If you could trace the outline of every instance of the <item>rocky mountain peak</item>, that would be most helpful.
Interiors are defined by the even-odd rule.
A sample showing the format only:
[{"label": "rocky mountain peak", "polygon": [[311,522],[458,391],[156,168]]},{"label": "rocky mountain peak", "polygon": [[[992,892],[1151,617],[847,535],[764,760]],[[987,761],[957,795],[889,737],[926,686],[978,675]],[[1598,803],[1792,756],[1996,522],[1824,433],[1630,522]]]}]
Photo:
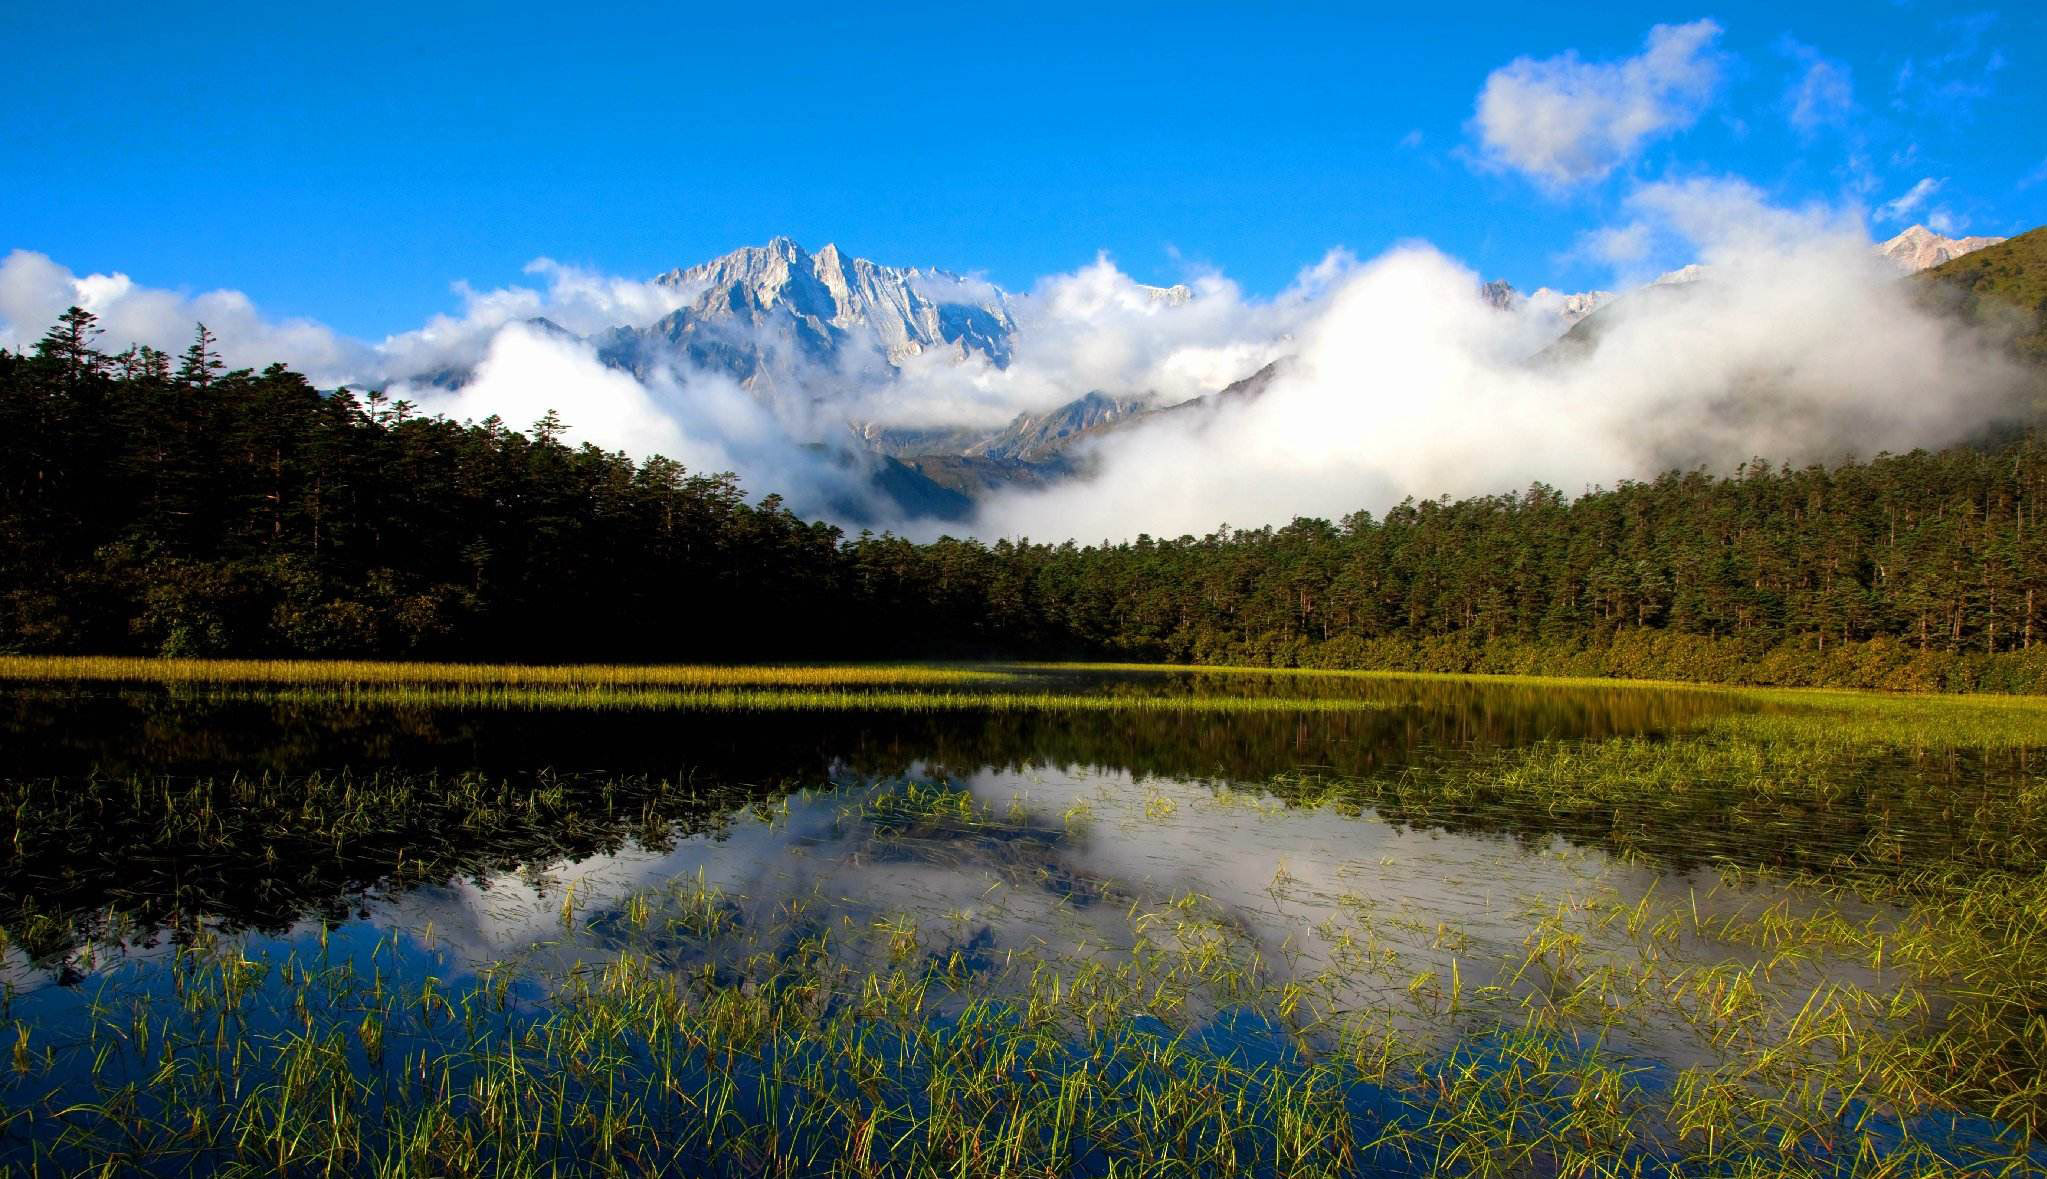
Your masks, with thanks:
[{"label": "rocky mountain peak", "polygon": [[[682,345],[693,362],[727,372],[750,386],[779,383],[776,371],[807,363],[836,369],[871,358],[893,367],[933,350],[948,351],[963,359],[977,354],[999,367],[1008,364],[1015,329],[1007,295],[988,284],[971,282],[943,272],[887,266],[847,255],[834,243],[812,255],[791,237],[777,236],[762,246],[747,246],[699,265],[667,271],[653,280],[686,294],[687,304],[646,331],[646,344]],[[626,347],[618,350],[657,358],[659,347]],[[788,341],[782,349],[761,346],[761,339]]]},{"label": "rocky mountain peak", "polygon": [[2006,238],[1993,236],[1944,237],[1922,225],[1913,225],[1894,237],[1876,246],[1876,250],[1906,272],[1914,273],[1934,267],[1971,252],[2004,242]]}]

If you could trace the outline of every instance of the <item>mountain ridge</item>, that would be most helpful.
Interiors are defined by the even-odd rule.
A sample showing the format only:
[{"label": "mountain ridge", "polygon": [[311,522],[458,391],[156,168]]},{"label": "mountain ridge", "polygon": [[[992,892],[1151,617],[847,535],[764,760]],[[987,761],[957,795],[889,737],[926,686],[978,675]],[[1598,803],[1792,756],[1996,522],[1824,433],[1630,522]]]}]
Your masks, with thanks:
[{"label": "mountain ridge", "polygon": [[1942,236],[1922,225],[1915,224],[1876,247],[1877,251],[1910,274],[1938,267],[1964,255],[2005,242],[2007,238],[1995,236],[1969,236],[1957,239]]}]

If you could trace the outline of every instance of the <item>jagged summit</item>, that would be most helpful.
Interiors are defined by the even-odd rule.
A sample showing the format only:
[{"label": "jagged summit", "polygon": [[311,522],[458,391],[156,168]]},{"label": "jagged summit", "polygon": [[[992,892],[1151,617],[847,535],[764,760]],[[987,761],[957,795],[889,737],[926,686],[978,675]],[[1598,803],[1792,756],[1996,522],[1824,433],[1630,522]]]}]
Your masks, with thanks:
[{"label": "jagged summit", "polygon": [[1935,267],[1974,251],[2002,243],[2007,238],[1995,236],[1970,236],[1957,239],[1942,236],[1922,225],[1913,225],[1896,236],[1878,245],[1877,250],[1905,271],[1914,273]]},{"label": "jagged summit", "polygon": [[678,347],[698,366],[723,371],[748,384],[778,383],[802,363],[822,364],[836,370],[900,365],[912,357],[940,348],[962,359],[978,354],[999,367],[1009,363],[1015,326],[1008,296],[992,285],[936,270],[892,267],[845,255],[834,243],[812,255],[790,237],[778,236],[762,246],[746,246],[704,263],[659,274],[653,281],[676,290],[689,300],[683,307],[640,332],[614,333],[607,355],[636,368]]}]

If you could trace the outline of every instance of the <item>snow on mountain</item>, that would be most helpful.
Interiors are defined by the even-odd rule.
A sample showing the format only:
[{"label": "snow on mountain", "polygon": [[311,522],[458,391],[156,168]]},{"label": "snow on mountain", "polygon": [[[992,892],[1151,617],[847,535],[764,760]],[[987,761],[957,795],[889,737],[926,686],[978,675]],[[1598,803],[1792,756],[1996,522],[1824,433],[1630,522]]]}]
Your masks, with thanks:
[{"label": "snow on mountain", "polygon": [[1896,236],[1876,246],[1876,250],[1909,274],[1937,266],[1970,252],[2001,243],[2007,239],[1995,236],[1971,236],[1957,239],[1941,236],[1921,225],[1914,225]]},{"label": "snow on mountain", "polygon": [[1707,277],[1708,267],[1698,263],[1692,263],[1677,269],[1666,272],[1660,275],[1648,285],[1654,286],[1668,286],[1695,283]]},{"label": "snow on mountain", "polygon": [[686,305],[644,329],[616,328],[599,339],[600,355],[608,362],[639,372],[676,360],[731,376],[752,389],[797,384],[806,369],[883,379],[909,358],[939,350],[963,360],[976,354],[1000,368],[1009,364],[1016,328],[1007,294],[990,284],[936,270],[890,267],[846,256],[833,244],[812,255],[790,238],[776,237],[764,246],[743,248],[699,265],[671,270],[653,281],[685,295]]},{"label": "snow on mountain", "polygon": [[1480,293],[1488,304],[1502,310],[1515,310],[1525,305],[1539,312],[1555,317],[1559,335],[1615,297],[1612,292],[1598,290],[1576,293],[1565,293],[1543,286],[1525,297],[1503,278],[1484,283]]}]

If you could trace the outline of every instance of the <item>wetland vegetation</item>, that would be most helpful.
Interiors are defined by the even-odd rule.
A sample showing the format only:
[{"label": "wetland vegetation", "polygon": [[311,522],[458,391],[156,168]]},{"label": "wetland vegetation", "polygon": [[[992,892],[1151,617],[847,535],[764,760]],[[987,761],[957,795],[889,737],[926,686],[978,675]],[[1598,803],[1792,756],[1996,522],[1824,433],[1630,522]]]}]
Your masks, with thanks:
[{"label": "wetland vegetation", "polygon": [[[2047,702],[1560,681],[1085,666],[507,671],[499,688],[464,670],[7,663],[0,928],[6,931],[0,1165],[17,1174],[627,1174],[2030,1175],[2047,1169]],[[688,703],[706,690],[756,694],[715,710]]]}]

